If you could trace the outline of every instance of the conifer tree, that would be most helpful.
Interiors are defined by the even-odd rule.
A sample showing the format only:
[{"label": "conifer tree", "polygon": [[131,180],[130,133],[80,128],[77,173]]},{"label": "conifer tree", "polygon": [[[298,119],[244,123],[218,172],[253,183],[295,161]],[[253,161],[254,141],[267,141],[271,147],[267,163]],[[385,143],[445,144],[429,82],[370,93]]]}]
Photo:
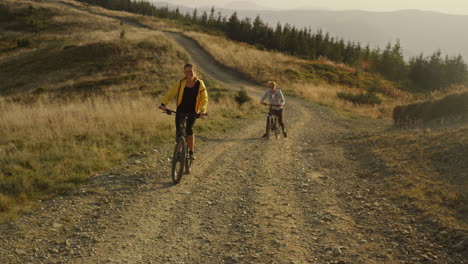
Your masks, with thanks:
[{"label": "conifer tree", "polygon": [[227,26],[227,34],[230,38],[235,40],[239,40],[240,30],[240,22],[237,16],[237,12],[234,12],[229,19]]},{"label": "conifer tree", "polygon": [[199,20],[200,25],[204,26],[208,26],[208,14],[206,12],[205,10],[200,18],[200,22]]},{"label": "conifer tree", "polygon": [[192,15],[192,22],[194,23],[198,23],[198,13],[197,9],[194,9]]},{"label": "conifer tree", "polygon": [[388,43],[384,49],[371,49],[368,44],[364,49],[360,43],[348,42],[340,38],[332,37],[328,33],[318,29],[315,33],[309,28],[299,29],[287,23],[283,25],[278,22],[275,28],[267,26],[258,15],[253,21],[249,18],[239,19],[236,12],[228,18],[219,11],[216,17],[214,6],[210,9],[209,14],[205,11],[200,17],[196,8],[192,13],[181,14],[179,9],[169,10],[168,6],[162,6],[158,7],[146,0],[79,0],[79,1],[102,6],[109,9],[126,11],[139,14],[156,16],[160,18],[178,19],[188,23],[198,24],[205,27],[225,32],[227,37],[234,40],[241,41],[254,45],[258,48],[267,48],[310,59],[315,59],[322,56],[339,63],[343,62],[351,66],[364,69],[371,72],[378,73],[390,80],[413,88],[427,91],[444,88],[456,84],[468,83],[468,69],[461,56],[443,58],[441,52],[437,51],[427,58],[422,55],[411,58],[407,64],[404,60],[402,46],[398,40],[394,45]]},{"label": "conifer tree", "polygon": [[210,14],[208,20],[210,26],[214,26],[216,22],[215,14],[215,10],[213,5],[210,10]]}]

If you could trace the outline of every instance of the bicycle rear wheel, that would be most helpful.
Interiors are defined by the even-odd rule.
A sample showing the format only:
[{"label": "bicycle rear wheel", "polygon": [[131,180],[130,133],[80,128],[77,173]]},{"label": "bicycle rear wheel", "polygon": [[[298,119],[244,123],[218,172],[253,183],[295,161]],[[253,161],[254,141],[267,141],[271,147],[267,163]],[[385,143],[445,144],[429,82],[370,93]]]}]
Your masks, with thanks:
[{"label": "bicycle rear wheel", "polygon": [[279,131],[277,117],[274,117],[273,120],[273,128],[276,140],[277,139],[279,138],[279,133],[280,135]]},{"label": "bicycle rear wheel", "polygon": [[181,180],[184,172],[184,168],[186,161],[186,144],[185,139],[181,137],[182,138],[179,138],[175,146],[174,152],[172,160],[172,170],[171,177],[174,184],[178,184]]}]

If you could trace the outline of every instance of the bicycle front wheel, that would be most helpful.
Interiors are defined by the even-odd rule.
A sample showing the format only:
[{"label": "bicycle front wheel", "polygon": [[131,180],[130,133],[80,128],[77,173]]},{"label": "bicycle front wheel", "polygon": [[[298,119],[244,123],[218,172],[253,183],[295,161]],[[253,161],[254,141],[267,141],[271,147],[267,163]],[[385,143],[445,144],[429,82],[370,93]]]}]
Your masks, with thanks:
[{"label": "bicycle front wheel", "polygon": [[181,180],[184,172],[184,168],[186,161],[186,143],[184,138],[179,138],[175,146],[174,152],[172,160],[172,170],[171,177],[174,184],[178,184]]},{"label": "bicycle front wheel", "polygon": [[193,159],[188,155],[186,155],[185,166],[185,170],[186,174],[190,174],[191,172],[192,167],[193,163]]}]

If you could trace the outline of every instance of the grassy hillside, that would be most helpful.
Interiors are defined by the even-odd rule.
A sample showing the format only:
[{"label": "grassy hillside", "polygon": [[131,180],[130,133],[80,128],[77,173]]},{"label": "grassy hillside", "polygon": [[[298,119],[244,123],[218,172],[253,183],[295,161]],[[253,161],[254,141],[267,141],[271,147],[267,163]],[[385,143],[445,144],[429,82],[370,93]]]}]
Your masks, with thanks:
[{"label": "grassy hillside", "polygon": [[362,176],[381,183],[381,191],[406,206],[406,208],[416,210],[421,213],[421,218],[437,218],[442,225],[457,229],[466,230],[468,217],[468,173],[468,125],[459,125],[448,128],[394,130],[384,133],[368,135],[362,139],[352,141],[353,155],[359,157],[368,163],[364,164],[369,168],[369,174]]},{"label": "grassy hillside", "polygon": [[[393,109],[396,105],[408,103],[410,99],[410,95],[394,87],[394,85],[378,76],[364,72],[359,72],[354,69],[342,64],[336,64],[323,58],[317,61],[305,60],[286,55],[259,50],[253,46],[231,41],[221,36],[215,36],[204,33],[188,31],[184,33],[194,39],[211,54],[216,60],[245,74],[258,83],[265,84],[269,79],[278,82],[283,91],[289,94],[299,96],[309,100],[327,105],[337,109],[355,112],[359,114],[376,118],[390,118]],[[370,93],[377,96],[382,100],[382,104],[373,104],[369,101],[360,103],[352,99],[352,95],[365,95]],[[339,93],[346,95],[338,97]]]},{"label": "grassy hillside", "polygon": [[[0,56],[0,94],[9,95],[19,92],[67,91],[90,92],[102,90],[123,91],[142,91],[155,93],[157,88],[166,87],[172,80],[180,75],[179,65],[187,60],[186,55],[161,33],[139,29],[121,24],[114,19],[109,19],[74,10],[65,6],[23,1],[7,1],[1,5],[13,18],[1,23],[2,34],[0,45],[3,49]],[[33,28],[34,22],[42,25],[40,30]],[[38,13],[47,15],[39,17]]]},{"label": "grassy hillside", "polygon": [[[439,122],[434,125],[432,129],[415,127],[400,129],[391,128],[385,133],[366,132],[362,139],[350,140],[353,158],[358,157],[369,170],[369,174],[364,176],[371,179],[381,191],[409,210],[416,210],[420,213],[422,222],[427,218],[434,218],[443,226],[453,230],[466,230],[467,215],[468,141],[468,126],[464,123],[452,124],[447,127]],[[203,33],[199,30],[192,30],[185,25],[184,34],[194,39],[220,63],[240,71],[251,79],[263,85],[269,80],[277,81],[282,89],[288,94],[298,96],[339,109],[375,118],[392,118],[395,107],[410,104],[430,105],[433,116],[447,120],[451,118],[445,113],[450,112],[443,104],[433,103],[451,94],[459,99],[457,95],[467,91],[466,87],[449,87],[448,89],[424,94],[410,94],[395,88],[393,84],[377,76],[365,73],[358,73],[353,69],[343,65],[338,65],[324,59],[317,61],[308,61],[278,53],[267,52],[248,45],[228,40],[222,36]],[[356,104],[338,97],[338,93],[366,95],[370,90],[383,100],[380,105]],[[146,17],[139,19],[143,24],[161,26],[161,21]],[[459,122],[461,118],[455,117],[455,121]],[[450,108],[455,107],[449,102]]]},{"label": "grassy hillside", "polygon": [[440,123],[450,123],[458,121],[468,121],[468,92],[465,88],[458,92],[453,92],[441,98],[434,98],[434,99],[396,107],[393,112],[393,118],[396,125],[407,125],[422,124],[426,125],[437,122]]},{"label": "grassy hillside", "polygon": [[[4,0],[0,5],[0,161],[0,213],[14,212],[35,200],[66,193],[87,179],[95,171],[104,170],[125,159],[129,155],[170,138],[173,134],[172,121],[157,110],[158,97],[182,72],[180,68],[187,59],[187,55],[163,34],[122,24],[115,20],[72,9],[58,1],[41,2]],[[190,31],[192,27],[169,21],[108,10],[67,0],[60,1],[89,11],[144,24],[156,29],[181,31],[196,40],[221,63],[238,70],[261,85],[270,80],[276,81],[285,93],[339,109],[375,118],[391,118],[394,106],[443,98],[447,90],[423,95],[408,94],[397,89],[389,82],[377,76],[358,72],[344,65],[337,65],[325,59],[310,61],[280,54],[263,51],[251,46],[227,40],[222,36]],[[410,128],[390,130],[386,133],[373,134],[369,132],[363,139],[352,141],[353,154],[370,163],[371,177],[383,185],[382,192],[410,207],[421,211],[423,216],[435,216],[448,224],[466,229],[466,184],[468,132],[466,125],[458,124],[443,128],[438,124],[429,129]],[[208,79],[208,85],[212,101],[209,108],[212,113],[209,120],[200,123],[199,129],[225,129],[232,117],[243,117],[232,99],[219,85]],[[352,101],[377,95],[383,102],[374,105],[358,103]],[[461,93],[467,90],[462,87],[455,92]]]},{"label": "grassy hillside", "polygon": [[[394,84],[375,75],[364,72],[360,72],[343,64],[336,64],[324,58],[316,61],[306,60],[281,54],[259,50],[256,47],[229,40],[217,33],[201,33],[203,30],[195,26],[168,19],[159,19],[154,17],[137,15],[109,10],[99,7],[69,0],[61,0],[66,3],[74,6],[107,16],[118,17],[127,21],[132,21],[159,30],[176,31],[183,32],[188,36],[194,39],[220,63],[235,69],[249,77],[253,81],[263,85],[270,80],[276,81],[287,94],[298,96],[342,110],[354,112],[358,114],[375,118],[391,118],[393,108],[397,105],[409,103],[411,99],[410,95],[394,87]],[[380,99],[381,103],[369,99],[374,97]]]},{"label": "grassy hillside", "polygon": [[137,15],[109,10],[96,6],[68,0],[62,0],[63,2],[107,16],[117,17],[156,29],[162,30],[183,32],[188,36],[194,39],[220,63],[235,69],[247,76],[252,80],[260,84],[264,84],[269,80],[277,81],[286,93],[298,96],[339,109],[348,111],[375,118],[383,118],[390,119],[395,106],[408,104],[417,101],[420,95],[411,94],[396,88],[395,84],[384,79],[377,75],[357,70],[343,64],[337,64],[323,57],[316,61],[306,60],[278,53],[260,50],[256,47],[229,40],[222,34],[187,22],[170,19],[161,19],[150,16]]},{"label": "grassy hillside", "polygon": [[[23,209],[34,201],[67,193],[86,181],[94,172],[105,170],[126,159],[130,154],[152,148],[173,138],[173,119],[160,113],[158,96],[183,74],[182,67],[187,60],[187,55],[163,34],[148,30],[123,25],[115,20],[89,14],[53,2],[19,1],[6,0],[0,3],[0,13],[9,18],[0,20],[0,128],[0,218]],[[212,99],[209,106],[210,118],[196,125],[199,130],[225,130],[233,125],[232,117],[243,118],[246,111],[238,108],[231,94],[212,80],[205,79]],[[248,104],[244,108],[253,107]]]},{"label": "grassy hillside", "polygon": [[[352,149],[359,149],[353,155],[360,156],[360,160],[371,162],[365,165],[372,172],[370,176],[384,193],[409,209],[419,211],[422,218],[433,217],[444,227],[457,230],[466,230],[468,217],[468,194],[467,190],[468,168],[468,127],[465,120],[468,115],[467,87],[454,87],[441,91],[436,91],[429,94],[408,94],[393,87],[391,83],[374,76],[363,73],[356,77],[354,70],[342,65],[336,65],[325,60],[319,61],[306,61],[280,54],[261,51],[247,45],[241,45],[217,36],[211,36],[203,33],[185,32],[195,39],[219,61],[244,73],[261,82],[268,80],[278,80],[285,91],[336,108],[376,118],[395,118],[395,110],[402,109],[402,119],[412,119],[411,125],[431,124],[432,129],[415,126],[405,129],[390,130],[386,133],[367,134],[363,139],[352,141]],[[337,94],[346,93],[361,94],[368,89],[375,89],[376,94],[382,99],[382,104],[373,106],[357,105],[339,99]]]}]

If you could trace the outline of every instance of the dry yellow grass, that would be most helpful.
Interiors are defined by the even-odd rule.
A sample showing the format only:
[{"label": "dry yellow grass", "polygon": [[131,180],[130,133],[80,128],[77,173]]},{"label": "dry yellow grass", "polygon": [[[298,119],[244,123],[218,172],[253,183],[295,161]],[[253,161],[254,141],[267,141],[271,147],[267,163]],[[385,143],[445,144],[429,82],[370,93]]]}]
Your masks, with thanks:
[{"label": "dry yellow grass", "polygon": [[[48,97],[42,97],[37,102],[30,104],[10,102],[4,98],[0,98],[0,212],[9,210],[16,205],[26,203],[31,200],[45,198],[71,190],[75,185],[86,181],[93,172],[106,169],[120,161],[125,160],[128,155],[137,151],[149,148],[167,139],[171,139],[174,132],[173,118],[163,115],[157,107],[159,100],[148,96],[135,94],[131,96],[106,96],[58,102]],[[213,102],[209,105],[210,118],[197,124],[196,130],[224,130],[232,125],[232,117],[242,118],[245,112],[238,109],[232,97],[223,97],[217,103]]]},{"label": "dry yellow grass", "polygon": [[425,215],[430,215],[440,218],[445,224],[467,230],[468,210],[467,202],[468,196],[468,184],[467,180],[468,162],[468,125],[462,125],[448,128],[399,130],[392,132],[371,136],[368,142],[362,144],[370,147],[373,157],[377,157],[383,167],[382,171],[389,171],[389,176],[383,180],[387,182],[387,193],[401,202],[419,210]]},{"label": "dry yellow grass", "polygon": [[420,102],[425,101],[442,99],[444,97],[448,95],[455,94],[460,94],[466,92],[468,92],[468,86],[460,85],[455,85],[457,86],[452,86],[442,90],[437,90],[433,91],[429,94],[425,94],[419,95],[419,99],[415,102]]},{"label": "dry yellow grass", "polygon": [[[328,105],[335,108],[377,118],[390,118],[392,108],[397,105],[405,104],[409,101],[407,96],[385,97],[382,105],[374,106],[357,106],[337,98],[336,92],[362,92],[362,89],[352,89],[348,87],[328,84],[322,80],[307,77],[292,78],[288,72],[302,72],[302,65],[308,61],[278,53],[260,51],[251,46],[231,41],[221,37],[194,32],[185,33],[196,40],[221,63],[245,73],[259,82],[264,83],[269,80],[274,80],[278,82],[285,92],[303,97],[309,100]],[[176,46],[161,34],[120,24],[116,21],[111,19],[92,15],[63,6],[62,15],[53,18],[59,24],[76,25],[63,42],[68,43],[76,43],[80,45],[85,45],[95,43],[119,43],[117,48],[124,50],[128,54],[119,54],[119,57],[140,58],[137,63],[125,69],[126,73],[137,72],[155,72],[153,62],[143,58],[151,56],[143,55],[134,46],[139,42],[157,38],[172,47]],[[31,91],[38,87],[48,90],[67,87],[81,87],[80,83],[106,82],[110,75],[122,75],[118,72],[99,71],[90,76],[84,76],[75,74],[73,79],[63,77],[66,73],[61,73],[48,78],[39,78],[40,82],[32,85],[33,81],[14,78],[14,82],[28,83]],[[67,0],[59,1],[100,14],[134,20],[149,25],[154,28],[162,28],[166,30],[180,30],[180,26],[167,21],[149,17],[139,16],[124,12],[113,11],[94,6]],[[168,86],[167,80],[146,77],[145,80],[134,81],[134,76],[129,76],[131,88],[129,88],[129,81],[119,81],[112,85],[113,89],[120,90],[138,89],[140,87],[148,87],[153,83],[161,82]],[[131,43],[120,43],[119,36],[123,29],[125,36]],[[42,38],[49,39],[56,35],[56,32],[51,32],[49,38],[47,32],[42,34]],[[174,76],[165,72],[162,76],[168,76],[171,81]],[[168,68],[175,65],[169,63],[159,68]],[[181,54],[181,50],[174,50],[173,55]],[[164,63],[169,62],[170,58],[163,60],[158,60]],[[63,52],[56,56],[63,56]]]},{"label": "dry yellow grass", "polygon": [[[378,156],[384,165],[395,172],[389,181],[390,187],[387,191],[395,197],[406,200],[427,214],[445,216],[444,220],[450,222],[466,226],[466,177],[461,177],[467,169],[466,153],[458,151],[458,147],[466,146],[468,132],[466,128],[434,132],[425,130],[404,132],[398,132],[373,136],[370,141],[359,142],[365,144],[370,143],[373,151],[372,157]],[[339,109],[377,118],[389,118],[394,106],[413,102],[413,98],[390,87],[382,94],[378,95],[384,98],[382,106],[359,106],[340,100],[336,96],[337,92],[360,93],[362,89],[326,84],[322,81],[312,78],[308,79],[301,77],[293,79],[286,72],[301,72],[300,64],[306,62],[297,58],[286,56],[282,54],[260,51],[250,46],[227,40],[223,37],[215,36],[194,32],[184,32],[196,40],[221,63],[245,73],[260,82],[271,80],[277,81],[284,91]],[[149,17],[137,16],[122,12],[111,11],[96,7],[79,4],[69,0],[63,0],[74,4],[85,7],[92,11],[108,15],[124,17],[137,20],[157,29],[180,31],[184,28],[166,21]],[[117,36],[121,31],[118,25],[116,29],[94,33],[96,39],[108,40],[109,35]],[[239,114],[228,111],[234,107],[232,100],[220,104],[228,107],[217,110],[221,115],[230,116]],[[441,98],[447,92],[436,92],[429,97],[434,98]],[[417,100],[426,100],[428,96],[424,96]],[[0,197],[0,201],[5,198]]]},{"label": "dry yellow grass", "polygon": [[0,99],[0,191],[3,195],[0,211],[8,209],[9,205],[34,199],[47,197],[67,191],[77,183],[84,182],[91,172],[107,168],[116,162],[125,159],[127,155],[140,149],[148,147],[162,140],[170,134],[172,122],[162,116],[155,106],[155,99],[139,96],[133,98],[123,97],[86,99],[67,102],[55,102],[46,97],[33,104],[27,104],[11,103],[4,99]]},{"label": "dry yellow grass", "polygon": [[[79,11],[63,5],[57,5],[50,2],[22,1],[6,0],[2,3],[9,7],[12,13],[21,13],[30,6],[36,9],[41,8],[49,10],[54,15],[47,22],[46,28],[37,33],[27,29],[24,25],[15,20],[6,24],[17,24],[13,28],[1,29],[4,40],[13,37],[29,38],[38,42],[29,49],[34,50],[42,48],[50,44],[51,41],[60,42],[69,42],[75,45],[80,45],[87,44],[91,42],[112,40],[118,37],[122,29],[130,29],[125,26],[121,26],[118,22],[112,19],[103,17],[93,16],[87,13]],[[24,51],[19,49],[15,52],[20,53]],[[61,38],[56,38],[58,34]],[[10,54],[1,54],[5,56]]]},{"label": "dry yellow grass", "polygon": [[359,115],[375,118],[390,119],[394,107],[399,105],[409,103],[408,97],[394,98],[378,94],[383,100],[382,104],[378,105],[360,105],[358,106],[350,102],[339,99],[336,95],[339,92],[345,92],[358,93],[363,91],[359,89],[335,85],[323,84],[292,83],[283,90],[291,90],[293,94],[297,95],[308,100],[329,106],[333,108],[358,114]]},{"label": "dry yellow grass", "polygon": [[117,18],[129,22],[133,22],[142,24],[158,30],[173,31],[179,31],[184,27],[176,23],[178,22],[163,19],[159,19],[154,17],[135,14],[123,11],[116,11],[108,9],[98,6],[76,1],[72,0],[51,0],[51,2],[65,4],[91,13],[98,14],[109,17],[112,17],[108,19],[116,20],[112,18]]},{"label": "dry yellow grass", "polygon": [[[33,201],[68,192],[78,184],[85,182],[94,172],[106,169],[126,159],[129,154],[151,147],[164,140],[174,138],[173,118],[163,115],[157,107],[160,102],[157,96],[183,76],[182,68],[188,56],[178,46],[159,32],[122,25],[117,21],[76,10],[65,5],[55,5],[48,2],[5,0],[0,4],[6,4],[15,12],[31,5],[34,9],[45,8],[55,14],[43,29],[38,33],[27,30],[20,20],[0,22],[0,50],[5,51],[0,54],[0,94],[4,95],[0,100],[0,212],[14,212]],[[236,107],[232,95],[221,92],[217,94],[218,102],[212,100],[209,105],[210,118],[196,125],[198,131],[226,130],[233,125],[232,118],[245,118],[244,112]],[[31,45],[23,48],[16,47],[16,41],[20,38],[31,39]],[[206,79],[209,89],[222,90],[217,83]],[[118,11],[120,16],[126,15]]]},{"label": "dry yellow grass", "polygon": [[293,57],[287,56],[283,54],[258,50],[249,45],[229,40],[223,37],[210,35],[203,33],[186,31],[184,34],[194,39],[218,61],[227,66],[236,69],[261,82],[265,82],[269,80],[274,80],[280,83],[290,83],[291,81],[284,74],[285,71],[293,69],[300,70],[299,64],[301,60]]},{"label": "dry yellow grass", "polygon": [[[103,82],[107,85],[104,90],[139,90],[143,89],[149,92],[154,92],[162,87],[167,87],[176,78],[180,76],[180,69],[187,57],[183,51],[162,33],[120,24],[117,20],[95,15],[71,8],[65,5],[57,5],[41,2],[6,0],[5,4],[9,6],[12,12],[19,12],[31,5],[36,9],[45,8],[54,14],[47,23],[47,27],[38,34],[21,28],[26,26],[19,20],[5,23],[13,28],[1,28],[0,46],[10,47],[0,54],[0,94],[13,94],[17,92],[32,92],[39,88],[46,91],[59,90],[79,90],[83,88],[96,87],[101,88]],[[27,39],[31,41],[31,46],[24,48],[15,48],[18,39]]]},{"label": "dry yellow grass", "polygon": [[194,39],[218,61],[223,64],[246,74],[251,78],[261,83],[265,83],[269,80],[275,80],[283,90],[284,92],[297,95],[311,101],[318,102],[322,104],[330,106],[336,109],[348,111],[369,117],[390,119],[394,107],[398,105],[409,103],[411,100],[409,94],[387,87],[388,93],[379,95],[383,100],[382,104],[373,106],[360,105],[358,106],[346,101],[342,100],[337,97],[337,92],[347,92],[356,93],[363,92],[364,89],[330,84],[316,78],[309,76],[293,78],[287,72],[296,72],[301,73],[303,70],[302,65],[308,61],[278,53],[259,50],[252,46],[228,40],[224,37],[216,36],[195,32],[183,32],[188,36]]}]

